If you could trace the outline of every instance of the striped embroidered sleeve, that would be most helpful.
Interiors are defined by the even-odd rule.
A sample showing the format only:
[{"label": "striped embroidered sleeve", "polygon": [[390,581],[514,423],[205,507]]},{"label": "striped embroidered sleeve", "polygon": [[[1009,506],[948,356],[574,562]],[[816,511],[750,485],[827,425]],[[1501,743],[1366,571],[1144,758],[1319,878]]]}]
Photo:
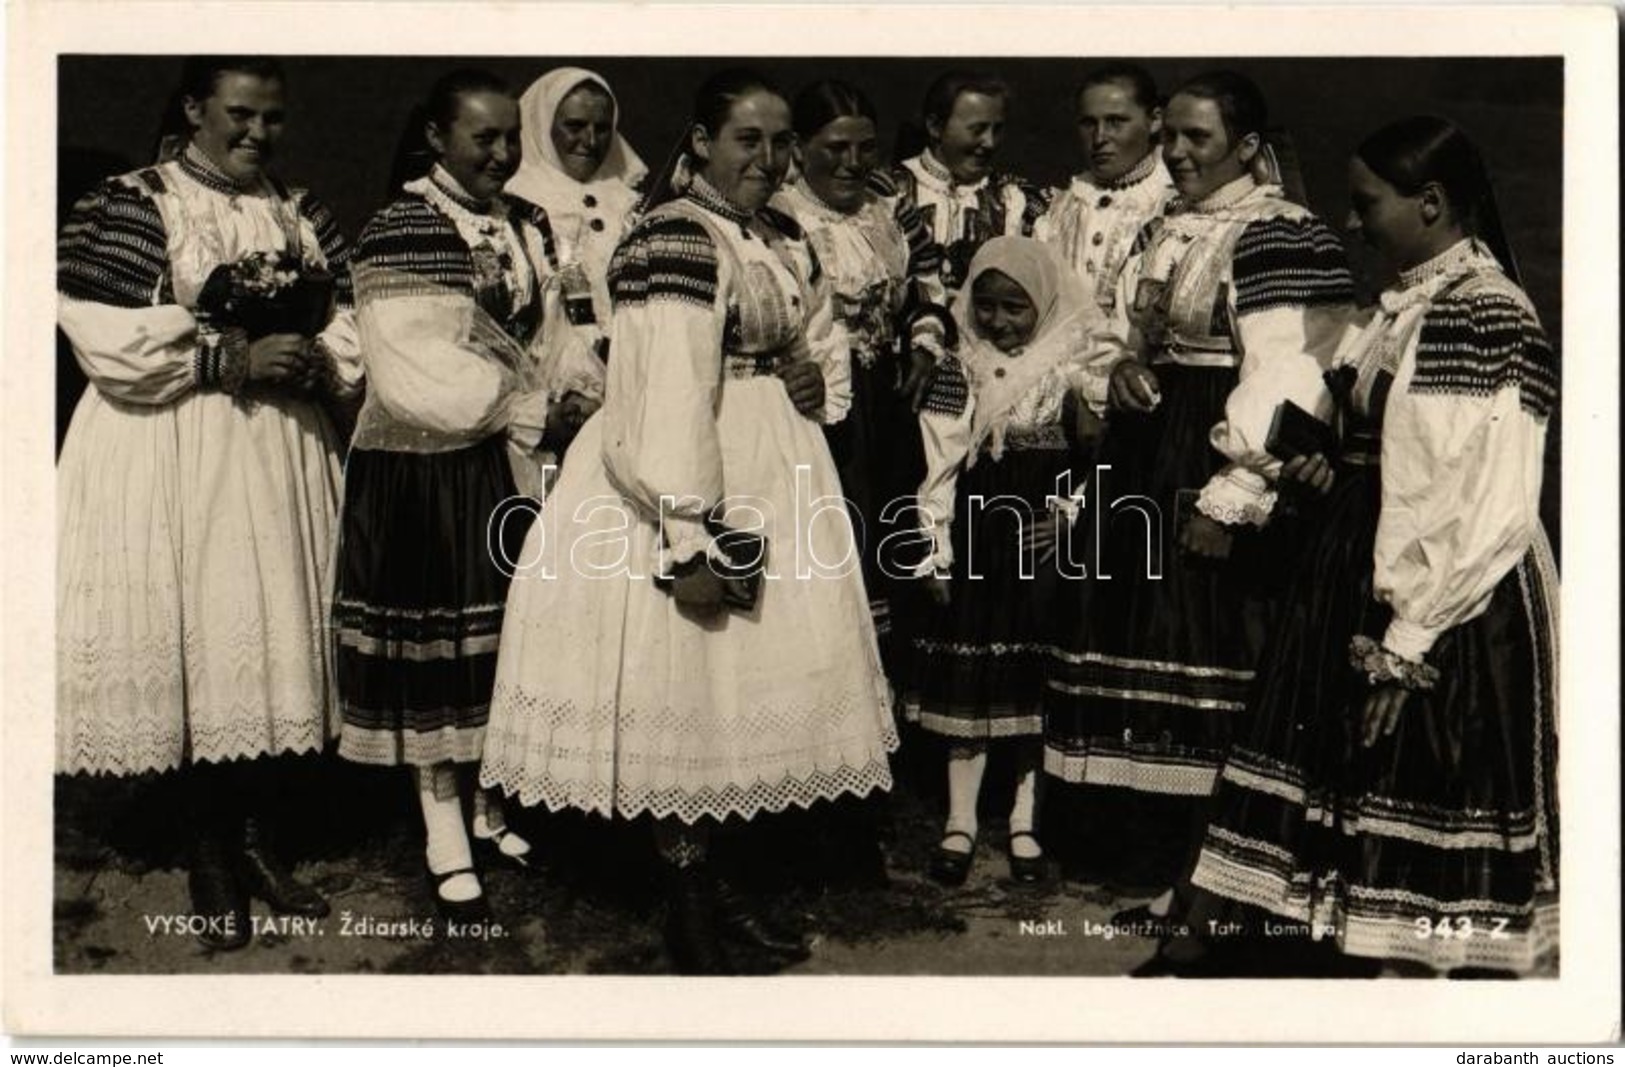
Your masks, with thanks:
[{"label": "striped embroidered sleeve", "polygon": [[[156,204],[130,179],[112,179],[79,201],[59,239],[57,322],[71,343],[78,366],[99,392],[129,404],[164,405],[199,387],[220,388],[240,382],[246,348],[240,337],[202,331],[191,312],[174,301],[168,278],[167,236]],[[149,183],[157,176],[147,171]]]},{"label": "striped embroidered sleeve", "polygon": [[1382,502],[1374,553],[1374,589],[1378,599],[1392,605],[1394,616],[1382,643],[1408,660],[1420,660],[1446,631],[1481,614],[1502,579],[1518,564],[1537,536],[1547,418],[1556,394],[1556,369],[1552,351],[1532,314],[1510,293],[1482,289],[1475,294],[1446,297],[1429,310],[1419,331],[1412,375],[1403,395],[1391,395],[1384,416]]},{"label": "striped embroidered sleeve", "polygon": [[1311,215],[1298,218],[1276,217],[1250,223],[1240,235],[1235,249],[1232,274],[1237,316],[1281,307],[1320,307],[1353,303],[1353,284],[1341,243],[1325,224]]},{"label": "striped embroidered sleeve", "polygon": [[313,194],[303,190],[297,196],[299,212],[311,225],[328,268],[335,278],[335,298],[338,308],[353,308],[354,295],[350,264],[352,251],[327,205]]},{"label": "striped embroidered sleeve", "polygon": [[916,575],[947,574],[954,560],[950,532],[954,516],[958,475],[969,452],[973,406],[968,382],[958,358],[947,357],[934,370],[919,417],[926,472],[917,494],[922,526],[931,543],[930,555],[916,567]]},{"label": "striped embroidered sleeve", "polygon": [[421,197],[406,195],[375,215],[362,232],[353,257],[353,266],[359,273],[380,270],[412,275],[451,289],[472,294],[474,290],[473,264],[467,246],[450,222]]},{"label": "striped embroidered sleeve", "polygon": [[1490,396],[1508,388],[1517,388],[1521,409],[1538,418],[1547,418],[1555,404],[1559,389],[1556,357],[1546,335],[1534,317],[1509,294],[1488,291],[1439,302],[1424,319],[1418,343],[1415,370],[1408,389],[1415,394]]},{"label": "striped embroidered sleeve", "polygon": [[711,238],[700,223],[677,216],[666,215],[647,218],[636,226],[616,250],[609,269],[609,283],[612,302],[616,308],[665,301],[676,301],[712,308],[718,297],[718,264],[716,251]]},{"label": "striped embroidered sleeve", "polygon": [[123,179],[110,179],[76,203],[58,238],[57,288],[61,294],[80,300],[124,308],[146,307],[173,301],[167,286],[167,235],[157,205],[143,192]]}]

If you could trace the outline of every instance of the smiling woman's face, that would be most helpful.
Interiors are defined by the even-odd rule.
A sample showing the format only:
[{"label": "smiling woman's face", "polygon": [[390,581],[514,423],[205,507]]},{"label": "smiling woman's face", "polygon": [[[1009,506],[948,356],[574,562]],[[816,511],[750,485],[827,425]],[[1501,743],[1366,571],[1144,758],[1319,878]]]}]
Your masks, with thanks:
[{"label": "smiling woman's face", "polygon": [[456,119],[445,130],[430,122],[427,132],[429,142],[440,163],[471,196],[488,201],[498,194],[517,168],[521,157],[519,114],[517,104],[512,97],[496,92],[480,91],[459,95]]},{"label": "smiling woman's face", "polygon": [[579,182],[589,181],[597,172],[609,152],[614,131],[614,105],[608,94],[595,83],[587,82],[571,91],[561,102],[554,115],[550,132],[550,138],[562,167],[569,176]]},{"label": "smiling woman's face", "polygon": [[192,142],[228,177],[239,183],[251,182],[260,176],[274,155],[275,146],[282,133],[285,115],[284,88],[280,79],[267,79],[256,75],[230,71],[220,74],[210,95],[202,101],[187,97],[184,103],[185,114],[193,128]]},{"label": "smiling woman's face", "polygon": [[700,126],[695,129],[694,148],[703,162],[701,173],[710,184],[729,201],[745,211],[754,212],[765,206],[782,181],[787,170],[794,141],[789,106],[782,98],[770,92],[757,90],[737,99],[731,108],[727,119],[714,134]]},{"label": "smiling woman's face", "polygon": [[802,174],[816,195],[825,203],[841,211],[855,211],[864,204],[867,180],[879,161],[878,136],[873,120],[860,116],[842,116],[831,121],[801,145]]}]

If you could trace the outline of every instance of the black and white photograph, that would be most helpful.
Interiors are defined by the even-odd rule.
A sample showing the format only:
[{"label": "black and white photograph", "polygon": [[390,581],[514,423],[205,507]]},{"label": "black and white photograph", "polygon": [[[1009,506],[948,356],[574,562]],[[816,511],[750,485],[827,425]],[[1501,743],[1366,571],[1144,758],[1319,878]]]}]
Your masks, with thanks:
[{"label": "black and white photograph", "polygon": [[[1617,140],[1611,12],[1347,11],[1343,45],[1329,9],[772,8],[335,5],[328,36],[316,5],[154,6],[165,33],[135,34],[140,6],[36,40],[28,68],[43,82],[11,107],[9,294],[27,282],[29,318],[8,325],[8,431],[7,576],[26,577],[27,639],[7,614],[8,858],[28,855],[28,926],[8,913],[9,988],[73,1031],[498,1037],[567,1035],[1204,1040],[1467,1040],[1478,1032],[1601,1041],[1618,1023]],[[473,975],[500,997],[541,978],[562,995],[538,1016],[488,1019],[478,982],[438,1006],[432,990]],[[316,1022],[323,989],[413,990],[377,1015]],[[710,977],[769,1013],[684,1019],[680,1005]],[[164,981],[210,977],[235,1014],[187,1019]],[[1287,989],[1320,1017],[1260,1023],[1245,990]],[[1000,1012],[1000,986],[937,979],[1031,979],[1033,1017]],[[649,980],[648,1018],[608,1002],[604,978]],[[812,994],[850,1007],[786,1025],[791,1001]],[[88,1003],[89,979],[168,1005]],[[1355,997],[1386,1006],[1382,1022],[1328,1015]],[[282,1012],[264,1002],[269,976],[291,982]],[[1418,999],[1460,1014],[1402,1018]]]}]

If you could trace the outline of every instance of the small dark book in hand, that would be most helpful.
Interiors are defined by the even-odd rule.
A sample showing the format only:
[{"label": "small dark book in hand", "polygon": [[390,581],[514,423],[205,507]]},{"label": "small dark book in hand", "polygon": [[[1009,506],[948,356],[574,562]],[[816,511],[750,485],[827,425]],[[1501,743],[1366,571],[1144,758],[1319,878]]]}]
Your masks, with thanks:
[{"label": "small dark book in hand", "polygon": [[1320,454],[1330,458],[1335,456],[1338,446],[1337,435],[1332,426],[1316,417],[1288,399],[1275,409],[1266,439],[1265,446],[1267,453],[1284,462],[1302,456]]},{"label": "small dark book in hand", "polygon": [[[754,610],[767,560],[768,541],[760,534],[734,529],[708,518],[706,528],[726,562],[711,556],[696,556],[690,563],[695,566],[707,566],[722,580],[724,605],[745,613]],[[654,579],[655,586],[669,593],[672,588],[672,577],[657,575]]]}]

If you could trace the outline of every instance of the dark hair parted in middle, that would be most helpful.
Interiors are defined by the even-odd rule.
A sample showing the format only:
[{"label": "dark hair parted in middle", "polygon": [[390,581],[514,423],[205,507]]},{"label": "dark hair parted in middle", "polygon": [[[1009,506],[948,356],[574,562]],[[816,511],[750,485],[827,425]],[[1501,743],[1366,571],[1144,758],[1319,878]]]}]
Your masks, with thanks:
[{"label": "dark hair parted in middle", "polygon": [[1264,135],[1268,117],[1267,104],[1261,91],[1252,80],[1237,72],[1226,70],[1216,70],[1199,74],[1183,83],[1170,94],[1170,98],[1183,94],[1211,100],[1218,108],[1228,136],[1233,141],[1251,134]]},{"label": "dark hair parted in middle", "polygon": [[242,74],[286,84],[286,78],[279,60],[268,56],[242,56],[204,55],[188,57],[183,63],[181,75],[176,92],[179,97],[202,101],[212,96],[221,76],[230,73]]},{"label": "dark hair parted in middle", "polygon": [[866,118],[878,125],[877,114],[870,100],[861,90],[846,82],[833,79],[825,79],[809,84],[797,96],[792,107],[792,125],[796,134],[803,140],[810,139],[826,126],[837,119],[849,117]]},{"label": "dark hair parted in middle", "polygon": [[513,97],[512,89],[506,81],[493,73],[479,68],[458,68],[439,78],[431,87],[423,105],[423,118],[443,131],[456,123],[461,97],[483,92]]},{"label": "dark hair parted in middle", "polygon": [[1127,86],[1135,103],[1148,112],[1162,105],[1155,82],[1149,72],[1139,65],[1127,63],[1110,63],[1092,69],[1085,74],[1074,95],[1074,99],[1081,102],[1082,95],[1088,90],[1102,85],[1119,84]]},{"label": "dark hair parted in middle", "polygon": [[734,67],[719,72],[706,79],[696,92],[692,119],[714,136],[725,125],[734,105],[738,100],[755,92],[764,92],[785,100],[785,95],[776,84],[756,70],[743,67]]},{"label": "dark hair parted in middle", "polygon": [[932,82],[925,95],[922,111],[926,119],[946,123],[952,114],[954,106],[961,95],[968,93],[997,97],[1008,100],[1011,94],[1008,84],[996,76],[979,72],[956,70],[945,73]]}]

